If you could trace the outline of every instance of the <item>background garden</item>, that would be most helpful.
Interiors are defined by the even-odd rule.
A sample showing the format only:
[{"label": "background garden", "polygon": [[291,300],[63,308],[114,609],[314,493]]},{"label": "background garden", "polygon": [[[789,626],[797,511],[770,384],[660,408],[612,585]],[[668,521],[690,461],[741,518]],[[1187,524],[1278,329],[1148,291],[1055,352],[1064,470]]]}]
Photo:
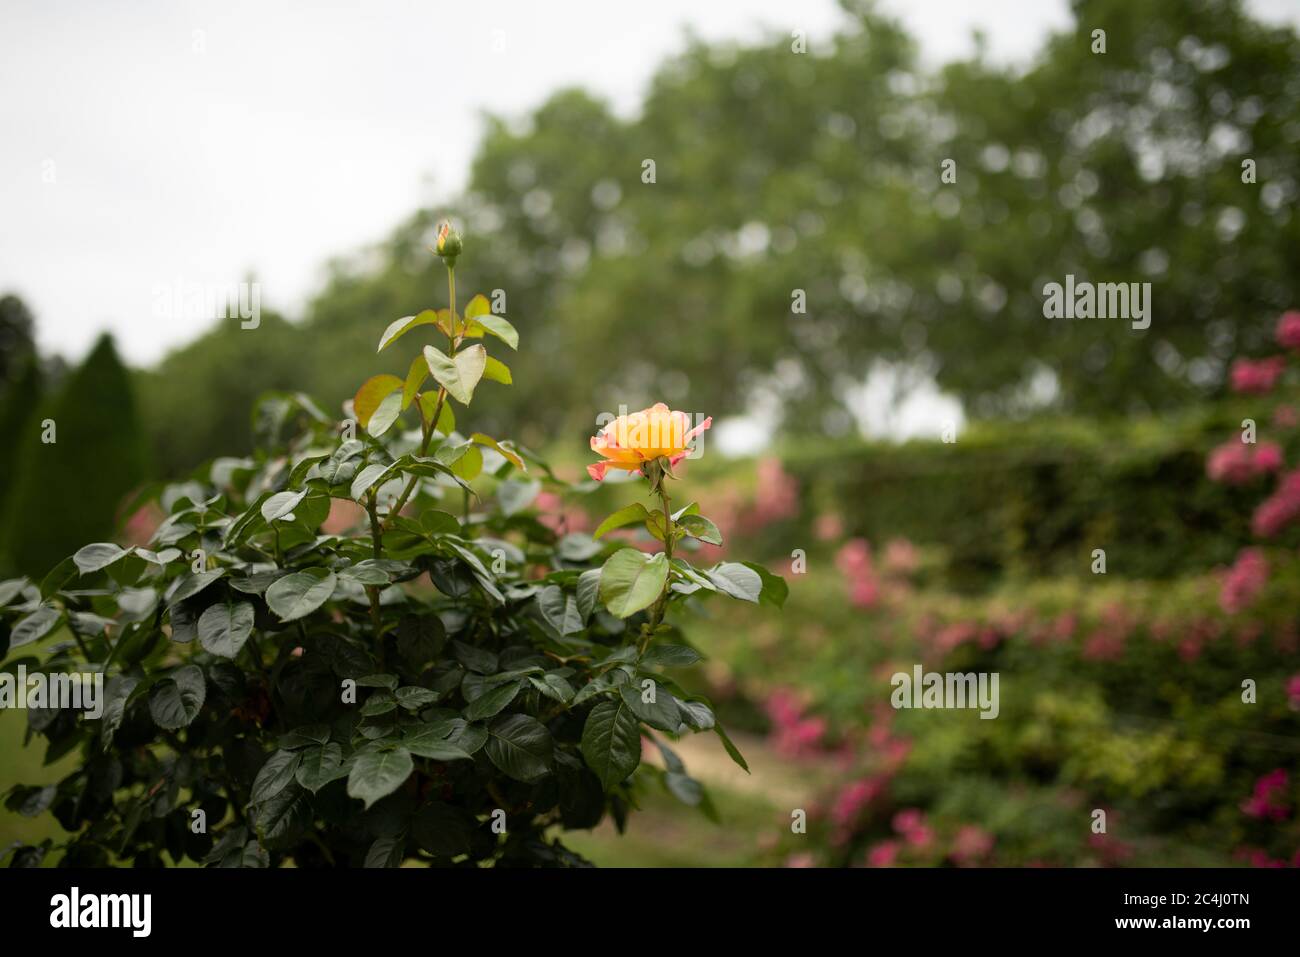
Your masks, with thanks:
[{"label": "background garden", "polygon": [[[466,228],[465,289],[505,290],[509,314],[531,345],[512,362],[514,386],[482,398],[474,411],[488,434],[516,436],[577,483],[597,413],[657,402],[747,423],[769,437],[760,452],[727,458],[710,437],[682,475],[728,542],[702,552],[764,561],[790,584],[785,609],[711,606],[684,629],[709,662],[681,681],[709,695],[749,759],[750,775],[734,767],[712,736],[681,742],[683,757],[711,793],[701,812],[654,788],[622,837],[609,824],[568,843],[600,865],[1300,865],[1300,471],[1300,313],[1300,225],[1300,41],[1292,29],[1258,23],[1237,2],[1076,2],[1073,25],[1016,68],[978,57],[929,69],[901,27],[866,4],[847,2],[835,41],[796,54],[786,32],[752,45],[688,43],[659,71],[635,117],[617,117],[594,90],[558,91],[525,118],[489,118],[464,194],[411,214],[382,244],[341,257],[302,316],[264,315],[255,331],[225,321],[148,369],[124,369],[107,337],[86,358],[37,353],[31,313],[16,296],[0,299],[0,577],[40,576],[87,541],[145,542],[163,516],[129,504],[147,481],[183,480],[208,459],[252,450],[254,400],[268,390],[303,392],[333,411],[382,366],[373,344],[386,325],[440,295],[426,249],[443,214]],[[1002,713],[893,710],[888,678],[920,661],[928,670],[999,672]],[[1043,318],[1042,284],[1065,278],[1152,283],[1153,323]],[[538,481],[524,506],[556,530],[589,534],[603,514],[644,494],[628,484],[591,489]],[[906,397],[941,391],[960,414],[932,416],[911,440],[861,437],[879,414],[869,380]],[[0,712],[0,786],[56,780],[65,757],[22,748],[26,717]],[[13,801],[0,815],[0,848],[52,832]],[[58,443],[40,442],[44,419],[57,421]],[[791,833],[795,811],[807,812],[807,834]],[[956,159],[956,182],[940,179],[944,159]]]}]

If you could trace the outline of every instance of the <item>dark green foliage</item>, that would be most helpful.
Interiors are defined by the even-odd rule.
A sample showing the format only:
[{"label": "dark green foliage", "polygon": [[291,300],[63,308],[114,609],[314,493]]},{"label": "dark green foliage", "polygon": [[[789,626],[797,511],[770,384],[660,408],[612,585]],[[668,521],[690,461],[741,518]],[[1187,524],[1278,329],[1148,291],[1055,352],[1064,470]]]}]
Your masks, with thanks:
[{"label": "dark green foliage", "polygon": [[12,295],[0,296],[0,392],[4,391],[11,383],[21,377],[26,364],[35,354],[34,333],[34,320],[28,308],[19,297]]},{"label": "dark green foliage", "polygon": [[[87,540],[107,538],[114,531],[123,500],[141,481],[144,475],[141,436],[131,382],[116,353],[110,336],[101,337],[84,363],[67,380],[60,392],[28,421],[18,438],[5,452],[18,464],[5,511],[3,553],[11,568],[38,579]],[[55,442],[42,442],[45,419],[53,420]]]},{"label": "dark green foliage", "polygon": [[[694,662],[681,630],[664,615],[719,591],[750,603],[786,587],[780,579],[731,562],[704,569],[580,535],[559,536],[528,507],[543,489],[573,491],[524,448],[473,431],[468,442],[439,415],[459,392],[461,418],[486,365],[486,339],[500,356],[518,341],[512,326],[477,295],[454,320],[444,309],[445,354],[426,341],[438,331],[427,323],[403,341],[430,369],[409,391],[407,407],[377,410],[405,393],[376,375],[356,393],[354,419],[337,421],[300,394],[272,394],[253,417],[258,445],[249,457],[218,459],[181,483],[151,487],[164,518],[145,547],[96,542],[76,550],[43,579],[0,582],[0,659],[47,672],[95,669],[107,676],[105,714],[97,721],[70,709],[28,711],[29,729],[47,740],[49,755],[81,754],[79,766],[51,789],[10,788],[6,807],[53,814],[69,835],[56,849],[68,865],[200,863],[226,867],[394,867],[409,859],[437,865],[577,866],[586,862],[559,844],[557,830],[594,827],[610,813],[621,828],[643,781],[671,784],[684,804],[710,809],[702,787],[678,764],[671,772],[641,764],[641,739],[722,730],[707,700],[681,690],[662,669]],[[661,531],[666,550],[705,527],[702,521]],[[358,519],[351,528],[323,528],[336,501]],[[420,414],[419,442],[394,419]],[[94,467],[67,467],[68,476],[93,482]],[[39,849],[18,848],[14,860],[29,863]],[[67,393],[79,395],[84,369]]]},{"label": "dark green foliage", "polygon": [[4,506],[15,475],[14,464],[23,438],[28,433],[28,426],[43,397],[45,384],[38,357],[32,352],[24,358],[13,379],[0,394],[0,449],[5,450],[7,466],[0,470],[0,515],[4,515]]}]

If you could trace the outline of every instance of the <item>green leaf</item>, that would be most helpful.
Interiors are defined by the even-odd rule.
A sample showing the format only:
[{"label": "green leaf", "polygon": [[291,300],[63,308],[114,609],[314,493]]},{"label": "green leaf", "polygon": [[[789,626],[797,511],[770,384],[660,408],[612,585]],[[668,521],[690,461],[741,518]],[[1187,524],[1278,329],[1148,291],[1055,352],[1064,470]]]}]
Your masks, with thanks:
[{"label": "green leaf", "polygon": [[410,406],[429,374],[427,364],[420,354],[413,358],[408,370],[403,389],[401,407],[403,411]]},{"label": "green leaf", "polygon": [[748,773],[750,772],[748,765],[743,756],[733,743],[720,723],[715,723],[713,729],[722,741],[725,750],[735,763]]},{"label": "green leaf", "polygon": [[783,577],[770,571],[760,564],[752,562],[742,562],[745,566],[760,576],[762,587],[760,598],[761,602],[771,604],[779,608],[783,608],[789,592],[789,586]]},{"label": "green leaf", "polygon": [[129,554],[132,550],[123,548],[113,543],[94,543],[83,547],[74,554],[73,560],[82,575],[89,574],[109,566]]},{"label": "green leaf", "polygon": [[737,599],[757,603],[762,590],[762,580],[758,573],[742,564],[734,562],[723,562],[711,569],[706,570],[704,574],[723,592]]},{"label": "green leaf", "polygon": [[291,783],[281,791],[265,801],[251,805],[251,821],[259,836],[268,843],[289,835],[309,818],[311,811],[306,793],[295,783]]},{"label": "green leaf", "polygon": [[499,717],[489,725],[485,752],[494,765],[504,774],[517,780],[531,782],[545,775],[551,769],[554,747],[552,737],[545,727],[533,718],[522,714],[512,714]]},{"label": "green leaf", "polygon": [[454,639],[451,644],[452,652],[456,659],[468,670],[484,675],[489,675],[497,672],[499,668],[498,656],[489,650],[480,648]]},{"label": "green leaf", "polygon": [[486,365],[487,353],[480,343],[458,351],[455,357],[449,357],[432,346],[425,346],[423,352],[431,374],[447,391],[455,399],[466,405],[471,402],[474,389],[482,377]]},{"label": "green leaf", "polygon": [[660,553],[650,557],[633,548],[624,548],[614,553],[602,566],[599,592],[601,600],[612,614],[620,618],[625,618],[653,604],[661,594],[669,571],[669,566],[666,556]]},{"label": "green leaf", "polygon": [[595,773],[606,791],[626,779],[639,765],[641,758],[641,736],[639,723],[635,715],[623,700],[619,698],[603,701],[595,706],[588,715],[581,738],[581,751],[588,765]]},{"label": "green leaf", "polygon": [[105,751],[111,746],[113,738],[124,718],[128,700],[142,679],[120,675],[109,679],[105,687],[103,712],[100,724],[100,731]]},{"label": "green leaf", "polygon": [[432,309],[426,309],[416,315],[403,317],[393,321],[386,329],[382,336],[376,351],[380,352],[410,330],[423,325],[436,325],[438,321],[437,311]]},{"label": "green leaf", "polygon": [[39,588],[42,599],[47,599],[56,592],[62,589],[74,578],[79,574],[74,560],[70,557],[62,560],[49,571],[41,581]]},{"label": "green leaf", "polygon": [[188,573],[182,578],[178,580],[178,585],[167,600],[170,607],[198,594],[224,575],[224,569],[215,569],[198,573]]},{"label": "green leaf", "polygon": [[701,655],[692,648],[683,645],[661,644],[650,647],[641,658],[640,663],[644,666],[654,666],[677,667],[688,666],[703,660]]},{"label": "green leaf", "polygon": [[438,449],[434,456],[437,461],[447,466],[453,474],[467,482],[471,481],[482,472],[482,454],[474,442],[465,442],[458,445],[449,445],[445,444]]},{"label": "green leaf", "polygon": [[381,374],[372,377],[364,382],[355,395],[353,401],[353,409],[358,421],[363,428],[367,427],[371,417],[386,397],[395,392],[404,388],[404,380],[392,374]]},{"label": "green leaf", "polygon": [[446,640],[445,628],[439,618],[433,614],[419,615],[408,614],[403,616],[399,623],[397,635],[397,651],[403,662],[411,672],[418,673],[441,652]]},{"label": "green leaf", "polygon": [[167,676],[153,685],[149,692],[149,710],[156,724],[165,730],[176,730],[188,726],[201,711],[206,695],[206,685],[203,673],[196,665],[187,665],[176,669]]},{"label": "green leaf", "polygon": [[484,315],[490,314],[491,310],[489,300],[482,294],[480,293],[473,296],[467,304],[464,311],[464,318],[467,320],[472,320]]},{"label": "green leaf", "polygon": [[24,589],[30,585],[30,581],[25,577],[14,578],[0,583],[0,607],[7,606],[17,597],[22,593]]},{"label": "green leaf", "polygon": [[694,729],[698,731],[712,730],[716,725],[716,720],[713,710],[706,701],[695,699],[678,699],[678,704],[682,713],[683,720]]},{"label": "green leaf", "polygon": [[588,620],[596,608],[599,596],[599,585],[601,577],[601,569],[590,569],[583,572],[579,577],[576,589],[576,597],[578,608],[584,622]]},{"label": "green leaf", "polygon": [[642,721],[657,729],[677,733],[683,724],[677,700],[669,691],[656,681],[654,687],[654,699],[651,703],[644,700],[641,682],[626,684],[619,689],[621,697],[630,710]]},{"label": "green leaf", "polygon": [[511,348],[517,350],[518,344],[518,333],[511,323],[502,316],[496,315],[489,312],[473,317],[470,324],[472,333],[478,332],[475,325],[505,343]]},{"label": "green leaf", "polygon": [[562,703],[569,703],[574,698],[574,690],[569,682],[563,677],[554,673],[548,673],[541,676],[529,676],[529,681],[540,693]]},{"label": "green leaf", "polygon": [[426,688],[415,686],[405,686],[397,689],[394,694],[398,705],[406,710],[417,711],[437,701],[439,696],[436,692]]},{"label": "green leaf", "polygon": [[447,721],[432,725],[424,725],[413,731],[407,730],[402,739],[402,746],[415,755],[432,760],[444,762],[471,758],[471,754],[455,742],[446,740],[451,727]]},{"label": "green leaf", "polygon": [[488,738],[488,731],[486,727],[480,724],[469,724],[461,718],[451,720],[453,730],[447,739],[449,743],[472,755],[485,745]]},{"label": "green leaf", "polygon": [[579,532],[572,532],[561,537],[555,545],[555,551],[558,556],[566,561],[573,562],[585,562],[602,551],[602,546],[589,535]]},{"label": "green leaf", "polygon": [[226,601],[214,604],[205,609],[198,621],[198,637],[203,648],[213,654],[226,658],[235,658],[251,634],[254,623],[254,606],[249,602],[237,602]]},{"label": "green leaf", "polygon": [[327,784],[343,776],[345,772],[343,763],[341,746],[336,742],[310,747],[303,751],[301,761],[295,772],[295,777],[299,785],[314,794]]},{"label": "green leaf", "polygon": [[583,627],[583,620],[575,596],[567,595],[559,586],[551,585],[543,588],[537,593],[536,602],[543,618],[557,633],[564,637],[580,632]]},{"label": "green leaf", "polygon": [[390,472],[393,466],[376,463],[367,466],[355,477],[350,487],[351,498],[359,502],[363,501],[365,495],[385,474]]},{"label": "green leaf", "polygon": [[513,381],[510,368],[490,355],[486,357],[483,378],[503,384],[511,385]]},{"label": "green leaf", "polygon": [[527,467],[520,455],[512,448],[508,442],[501,442],[481,432],[472,433],[470,438],[472,442],[493,448],[520,470],[526,472]]},{"label": "green leaf", "polygon": [[250,795],[250,804],[260,803],[280,793],[294,778],[302,757],[301,751],[279,750],[272,754],[262,766],[254,780]]},{"label": "green leaf", "polygon": [[371,416],[366,427],[369,434],[377,438],[385,434],[399,417],[403,409],[403,393],[395,391],[384,398]]},{"label": "green leaf", "polygon": [[[454,412],[450,403],[444,401],[438,415],[438,419],[433,428],[444,436],[450,436],[456,429],[456,422]],[[419,403],[422,417],[428,423],[437,404],[437,394],[426,392],[421,394]],[[421,357],[420,361],[425,361]]]},{"label": "green leaf", "polygon": [[700,511],[698,504],[693,502],[672,513],[672,518],[674,522],[678,521],[682,518],[689,515],[698,515]]},{"label": "green leaf", "polygon": [[279,739],[278,744],[280,748],[290,750],[328,743],[330,736],[330,730],[328,726],[323,724],[312,724],[298,727],[282,734]]},{"label": "green leaf", "polygon": [[368,868],[398,868],[405,856],[406,839],[404,833],[394,836],[377,838],[371,845],[366,855],[363,867]]},{"label": "green leaf", "polygon": [[397,709],[398,705],[394,694],[387,690],[379,690],[369,696],[360,710],[363,716],[372,717],[388,713]]},{"label": "green leaf", "polygon": [[411,753],[403,748],[391,750],[369,750],[358,753],[348,775],[347,794],[351,797],[363,800],[366,808],[390,794],[403,784],[413,771],[414,765]]},{"label": "green leaf", "polygon": [[320,568],[308,568],[288,575],[278,580],[267,589],[266,600],[272,611],[284,622],[296,620],[313,612],[328,600],[335,588],[337,579],[333,572]]},{"label": "green leaf", "polygon": [[721,533],[715,523],[701,515],[687,515],[677,520],[677,524],[686,531],[688,535],[708,544],[721,545],[723,541]]},{"label": "green leaf", "polygon": [[648,510],[641,503],[634,503],[616,511],[603,520],[592,535],[593,539],[598,539],[611,530],[628,525],[643,523],[651,516]]},{"label": "green leaf", "polygon": [[61,612],[53,605],[43,604],[34,611],[21,619],[15,624],[10,635],[10,650],[36,641],[48,634],[59,622],[62,617]]},{"label": "green leaf", "polygon": [[481,720],[498,714],[514,700],[522,686],[522,682],[512,681],[485,693],[470,703],[463,712],[467,721],[474,721]]},{"label": "green leaf", "polygon": [[262,504],[260,510],[263,517],[268,523],[290,516],[295,508],[307,496],[308,488],[297,491],[284,491],[274,494]]}]

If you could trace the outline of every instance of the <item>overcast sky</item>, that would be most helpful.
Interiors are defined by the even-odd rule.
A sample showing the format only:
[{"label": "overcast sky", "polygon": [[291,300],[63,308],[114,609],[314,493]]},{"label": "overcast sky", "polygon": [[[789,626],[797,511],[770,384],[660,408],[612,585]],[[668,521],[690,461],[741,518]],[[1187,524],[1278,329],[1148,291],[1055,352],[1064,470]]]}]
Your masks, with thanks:
[{"label": "overcast sky", "polygon": [[[564,85],[581,84],[607,97],[622,113],[632,112],[657,64],[680,47],[686,29],[710,39],[751,38],[766,30],[805,30],[813,46],[841,20],[833,0],[657,0],[652,4],[598,0],[508,0],[315,2],[93,2],[0,0],[0,223],[0,290],[20,293],[37,315],[40,346],[76,361],[102,329],[111,329],[128,361],[146,365],[211,324],[211,319],[160,316],[158,298],[238,282],[252,270],[260,280],[263,303],[297,316],[304,300],[320,284],[325,260],[380,238],[414,209],[453,194],[464,182],[484,112],[518,115]],[[1030,55],[1047,31],[1069,24],[1066,0],[883,0],[884,9],[902,16],[931,62],[969,53],[972,27],[985,30],[993,56],[1014,60]],[[1300,18],[1298,0],[1258,0],[1250,6],[1269,19]]]}]

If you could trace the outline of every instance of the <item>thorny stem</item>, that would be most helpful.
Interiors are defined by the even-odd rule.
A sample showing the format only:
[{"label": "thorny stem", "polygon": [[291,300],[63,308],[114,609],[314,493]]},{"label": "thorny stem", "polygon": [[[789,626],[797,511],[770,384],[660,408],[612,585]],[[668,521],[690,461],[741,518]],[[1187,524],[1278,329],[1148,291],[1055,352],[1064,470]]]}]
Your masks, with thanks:
[{"label": "thorny stem", "polygon": [[[382,617],[379,599],[379,588],[369,584],[365,589],[369,599],[372,622],[373,635],[381,669],[384,664],[384,652],[382,638]],[[374,559],[382,558],[382,541],[375,494],[371,493],[368,497],[366,505],[370,520]]]},{"label": "thorny stem", "polygon": [[674,525],[671,514],[668,494],[663,484],[665,478],[660,475],[659,493],[664,519],[664,535],[665,557],[669,565],[669,573],[665,580],[662,592],[652,608],[651,619],[644,629],[638,652],[643,655],[655,631],[662,622],[666,609],[666,605],[671,583],[671,561],[673,556],[674,534]]},{"label": "thorny stem", "polygon": [[[426,456],[439,417],[447,396],[446,388],[440,386],[434,409],[428,421],[422,421],[423,438],[420,450],[420,457]],[[452,329],[448,334],[450,345],[450,356],[455,356],[460,337],[455,335],[456,308],[455,275],[454,267],[448,265],[449,302],[449,321]],[[413,492],[419,477],[412,474],[401,494],[389,512],[387,521],[391,522],[392,518],[399,514]]]}]

